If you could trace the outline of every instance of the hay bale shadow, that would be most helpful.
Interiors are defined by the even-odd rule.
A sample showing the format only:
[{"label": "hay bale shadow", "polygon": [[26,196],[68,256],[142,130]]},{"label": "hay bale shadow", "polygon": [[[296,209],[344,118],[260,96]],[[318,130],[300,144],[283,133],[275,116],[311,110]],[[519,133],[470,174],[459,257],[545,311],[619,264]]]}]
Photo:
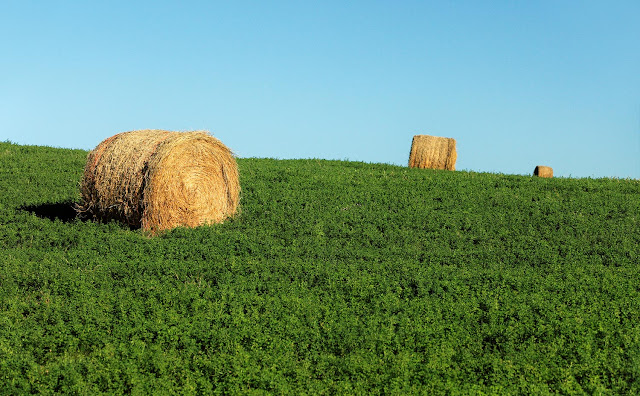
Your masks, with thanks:
[{"label": "hay bale shadow", "polygon": [[[89,213],[77,212],[77,203],[73,201],[62,201],[64,202],[53,203],[49,203],[34,205],[25,205],[18,208],[18,210],[29,212],[42,219],[48,219],[52,221],[58,220],[64,223],[71,223],[77,220],[84,222],[97,221]],[[119,224],[123,229],[136,230],[140,228],[140,226],[130,225],[113,220],[112,221]]]},{"label": "hay bale shadow", "polygon": [[76,219],[86,220],[77,214],[76,209],[76,203],[72,201],[63,201],[65,202],[38,204],[40,205],[26,205],[19,208],[19,210],[30,212],[38,217],[48,219],[53,221],[57,219],[66,223],[72,222]]}]

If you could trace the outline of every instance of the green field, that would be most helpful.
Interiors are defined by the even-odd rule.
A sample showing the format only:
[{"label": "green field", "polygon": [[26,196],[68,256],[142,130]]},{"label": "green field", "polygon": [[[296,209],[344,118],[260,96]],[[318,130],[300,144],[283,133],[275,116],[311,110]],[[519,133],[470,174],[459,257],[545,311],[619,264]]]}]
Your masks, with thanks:
[{"label": "green field", "polygon": [[242,189],[241,215],[222,225],[176,230],[152,239],[117,223],[100,224],[74,218],[73,204],[79,200],[78,187],[87,152],[81,151],[0,143],[0,394],[47,393],[88,394],[474,394],[639,394],[640,390],[640,186],[638,180],[542,178],[512,175],[410,169],[391,165],[319,160],[238,159]]}]

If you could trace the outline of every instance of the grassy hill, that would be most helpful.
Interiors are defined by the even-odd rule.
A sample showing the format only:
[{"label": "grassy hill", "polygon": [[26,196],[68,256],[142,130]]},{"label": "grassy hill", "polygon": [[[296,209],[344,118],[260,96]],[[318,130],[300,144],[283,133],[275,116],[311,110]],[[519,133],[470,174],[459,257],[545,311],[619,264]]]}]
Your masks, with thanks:
[{"label": "grassy hill", "polygon": [[242,189],[241,216],[222,225],[176,230],[152,239],[117,223],[99,224],[74,218],[71,205],[79,199],[78,187],[86,156],[84,151],[0,143],[0,394],[43,392],[163,394],[253,393],[300,394],[457,394],[640,393],[640,182],[633,180],[597,179],[542,179],[523,176],[411,169],[389,165],[317,160],[238,159]]}]

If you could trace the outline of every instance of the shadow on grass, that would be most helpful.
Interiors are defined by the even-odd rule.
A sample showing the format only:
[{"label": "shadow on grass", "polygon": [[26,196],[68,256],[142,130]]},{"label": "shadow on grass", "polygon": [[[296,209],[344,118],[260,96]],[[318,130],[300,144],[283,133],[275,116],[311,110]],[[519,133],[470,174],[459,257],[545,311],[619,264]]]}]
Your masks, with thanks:
[{"label": "shadow on grass", "polygon": [[72,222],[76,219],[84,220],[82,216],[78,215],[75,209],[76,203],[72,201],[64,201],[66,202],[53,203],[49,203],[37,205],[27,205],[21,207],[18,209],[32,213],[38,217],[53,220],[57,219],[63,222]]},{"label": "shadow on grass", "polygon": [[[20,210],[29,212],[40,218],[47,219],[55,222],[56,219],[65,223],[71,223],[77,219],[81,221],[94,221],[93,217],[88,213],[78,213],[76,210],[77,203],[73,201],[62,201],[64,202],[52,203],[48,203],[36,205],[25,205],[18,208]],[[117,223],[125,229],[136,230],[140,228],[140,226],[132,225],[121,223],[116,220],[107,220],[102,223],[112,222]]]}]

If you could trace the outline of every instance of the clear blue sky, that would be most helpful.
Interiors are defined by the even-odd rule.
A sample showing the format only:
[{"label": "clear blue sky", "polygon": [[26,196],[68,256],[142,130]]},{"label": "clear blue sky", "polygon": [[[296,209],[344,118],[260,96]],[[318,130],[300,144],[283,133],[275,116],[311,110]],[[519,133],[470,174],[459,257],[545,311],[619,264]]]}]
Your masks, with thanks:
[{"label": "clear blue sky", "polygon": [[243,1],[6,1],[0,2],[0,141],[61,147],[90,149],[114,133],[138,129],[209,130],[242,157],[307,158],[343,159],[406,165],[413,134],[427,134],[456,138],[458,151],[457,169],[530,175],[537,164],[552,166],[556,176],[640,178],[640,0],[591,1]]}]

